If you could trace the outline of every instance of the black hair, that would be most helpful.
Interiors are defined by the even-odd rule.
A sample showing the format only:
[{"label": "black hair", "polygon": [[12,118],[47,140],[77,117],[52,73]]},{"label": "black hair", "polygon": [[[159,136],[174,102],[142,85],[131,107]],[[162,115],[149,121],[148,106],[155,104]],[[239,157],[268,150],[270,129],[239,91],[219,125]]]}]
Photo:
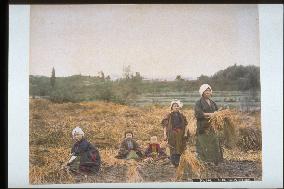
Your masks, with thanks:
[{"label": "black hair", "polygon": [[132,138],[134,136],[132,131],[131,130],[127,130],[126,132],[125,130],[124,137],[126,137],[126,134],[130,133],[131,135],[132,133]]}]

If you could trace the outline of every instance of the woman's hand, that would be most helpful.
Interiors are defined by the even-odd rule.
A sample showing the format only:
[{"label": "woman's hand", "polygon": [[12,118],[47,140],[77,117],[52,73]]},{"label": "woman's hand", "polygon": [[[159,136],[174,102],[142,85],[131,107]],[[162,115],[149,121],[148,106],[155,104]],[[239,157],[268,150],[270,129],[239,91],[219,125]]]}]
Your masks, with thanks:
[{"label": "woman's hand", "polygon": [[209,113],[209,117],[211,118],[212,117],[218,112],[216,111],[212,113]]},{"label": "woman's hand", "polygon": [[215,113],[204,113],[204,114],[207,118],[211,118],[214,114]]},{"label": "woman's hand", "polygon": [[212,118],[214,116],[215,112],[211,113],[210,113],[209,117]]}]

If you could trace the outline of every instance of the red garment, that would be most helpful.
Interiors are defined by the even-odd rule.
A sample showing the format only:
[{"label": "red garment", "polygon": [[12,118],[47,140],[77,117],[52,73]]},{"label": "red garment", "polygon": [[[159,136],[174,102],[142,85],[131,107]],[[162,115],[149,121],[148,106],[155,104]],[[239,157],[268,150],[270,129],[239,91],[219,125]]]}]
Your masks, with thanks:
[{"label": "red garment", "polygon": [[152,155],[152,153],[156,153],[159,155],[157,156],[161,156],[165,155],[165,154],[162,149],[161,149],[159,144],[149,144],[145,152],[145,154],[147,157],[151,157]]},{"label": "red garment", "polygon": [[149,144],[150,150],[152,153],[154,152],[158,153],[160,148],[159,144]]}]

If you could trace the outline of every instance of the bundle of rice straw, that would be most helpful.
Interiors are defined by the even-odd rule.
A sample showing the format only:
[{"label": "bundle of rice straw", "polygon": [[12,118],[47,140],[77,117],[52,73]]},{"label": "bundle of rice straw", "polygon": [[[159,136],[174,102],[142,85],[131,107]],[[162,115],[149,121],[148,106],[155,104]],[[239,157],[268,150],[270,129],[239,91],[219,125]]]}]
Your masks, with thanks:
[{"label": "bundle of rice straw", "polygon": [[236,113],[228,109],[223,110],[219,111],[218,111],[213,114],[209,121],[214,132],[219,133],[221,138],[221,140],[223,140],[225,145],[230,148],[235,147],[237,140],[236,120]]},{"label": "bundle of rice straw", "polygon": [[127,182],[143,182],[143,179],[140,174],[138,170],[138,166],[137,166],[138,164],[135,160],[131,159],[132,160],[128,160],[127,165],[127,171],[126,175],[127,179]]},{"label": "bundle of rice straw", "polygon": [[260,128],[256,127],[253,127],[249,126],[251,127],[243,127],[239,128],[239,138],[238,143],[237,143],[239,148],[244,151],[255,150],[261,150],[262,142],[261,132]]},{"label": "bundle of rice straw", "polygon": [[179,165],[176,171],[176,180],[180,180],[182,178],[186,171],[189,171],[192,176],[196,176],[201,177],[202,172],[206,171],[205,170],[205,167],[197,158],[194,152],[188,149],[184,151],[184,152],[181,156]]}]

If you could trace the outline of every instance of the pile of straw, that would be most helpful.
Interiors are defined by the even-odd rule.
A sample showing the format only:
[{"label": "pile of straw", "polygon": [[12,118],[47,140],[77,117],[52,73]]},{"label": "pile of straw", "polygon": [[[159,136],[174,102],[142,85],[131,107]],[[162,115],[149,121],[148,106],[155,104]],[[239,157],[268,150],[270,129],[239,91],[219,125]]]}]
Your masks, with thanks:
[{"label": "pile of straw", "polygon": [[184,152],[181,156],[179,165],[176,171],[176,180],[180,180],[188,170],[192,177],[193,176],[201,177],[202,172],[206,171],[205,170],[205,167],[197,158],[194,152],[188,149],[184,151]]},{"label": "pile of straw", "polygon": [[143,179],[140,174],[138,170],[138,163],[134,160],[132,159],[127,161],[127,169],[126,176],[127,182],[133,183],[134,182],[143,182]]},{"label": "pile of straw", "polygon": [[224,142],[225,146],[231,148],[235,147],[237,142],[238,135],[236,125],[237,127],[237,123],[236,112],[233,111],[228,109],[223,110],[219,111],[218,111],[213,114],[209,121],[214,132],[218,133],[220,137],[222,142]]},{"label": "pile of straw", "polygon": [[[221,110],[214,113],[212,117],[210,118],[209,122],[211,123],[211,127],[212,127],[214,131],[219,131],[224,129],[225,122],[230,121],[228,122],[235,121],[236,117],[235,118],[236,113],[231,110],[227,109],[223,110]],[[233,125],[227,126],[231,127],[229,126],[233,127]]]},{"label": "pile of straw", "polygon": [[237,144],[240,149],[244,151],[255,150],[261,150],[262,142],[261,132],[260,128],[256,127],[243,127],[239,129],[239,139]]}]

